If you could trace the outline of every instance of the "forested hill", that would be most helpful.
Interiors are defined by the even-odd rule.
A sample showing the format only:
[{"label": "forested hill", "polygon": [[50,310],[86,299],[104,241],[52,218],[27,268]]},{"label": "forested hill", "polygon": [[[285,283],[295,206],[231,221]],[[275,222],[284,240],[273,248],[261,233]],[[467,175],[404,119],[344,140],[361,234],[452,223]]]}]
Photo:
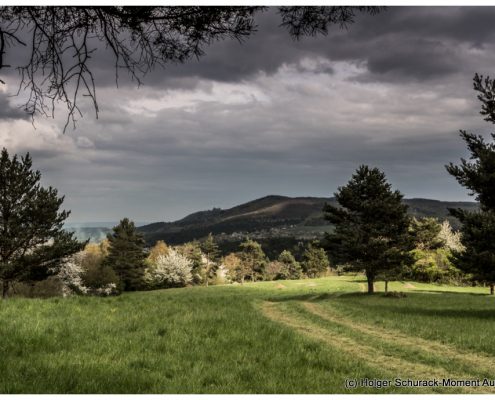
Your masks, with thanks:
[{"label": "forested hill", "polygon": [[[211,210],[195,212],[178,221],[172,222],[159,222],[146,225],[139,228],[145,235],[147,242],[151,244],[158,240],[163,240],[171,244],[178,244],[195,239],[200,239],[210,233],[218,235],[220,240],[237,241],[248,234],[253,238],[265,239],[283,236],[305,239],[310,239],[318,236],[329,227],[323,216],[322,209],[325,203],[336,204],[335,198],[303,197],[289,197],[272,195],[258,199],[227,209],[215,208]],[[471,202],[449,202],[426,199],[404,199],[409,208],[410,213],[415,216],[427,216],[436,217],[442,220],[448,218],[448,208],[477,209],[477,203]]]}]

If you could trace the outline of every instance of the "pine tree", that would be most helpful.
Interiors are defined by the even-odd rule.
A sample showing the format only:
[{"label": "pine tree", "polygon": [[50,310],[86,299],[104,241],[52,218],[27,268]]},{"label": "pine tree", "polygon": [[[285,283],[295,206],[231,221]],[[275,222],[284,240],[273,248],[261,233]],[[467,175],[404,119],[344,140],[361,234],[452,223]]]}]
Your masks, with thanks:
[{"label": "pine tree", "polygon": [[52,187],[44,188],[40,185],[41,173],[36,170],[32,170],[32,161],[29,153],[24,157],[18,158],[16,154],[11,159],[5,147],[0,154],[0,278],[2,282],[2,297],[6,299],[11,283],[18,281],[32,282],[46,279],[48,276],[56,274],[62,263],[70,256],[81,250],[87,243],[81,243],[73,238],[73,233],[68,233],[63,228],[63,224],[71,212],[59,209],[65,197],[58,197],[58,191]]},{"label": "pine tree", "polygon": [[413,261],[409,251],[414,247],[408,231],[410,219],[407,213],[407,206],[402,203],[402,194],[398,191],[392,191],[391,186],[386,180],[385,174],[376,168],[371,169],[367,166],[360,166],[347,185],[339,188],[335,195],[340,207],[326,205],[324,209],[326,219],[335,225],[335,232],[326,234],[326,243],[331,257],[335,263],[347,263],[354,271],[365,271],[368,283],[368,293],[374,293],[374,283],[381,273],[394,270],[398,267],[409,264]]},{"label": "pine tree", "polygon": [[211,232],[205,240],[201,245],[201,248],[206,257],[205,276],[205,285],[208,286],[209,279],[214,275],[216,266],[215,261],[217,260],[219,253],[219,249],[217,245]]},{"label": "pine tree", "polygon": [[471,275],[472,279],[479,282],[488,283],[490,287],[490,294],[494,295],[495,273],[495,212],[491,210],[472,212],[467,212],[464,210],[451,210],[452,214],[458,218],[462,224],[461,233],[461,241],[465,250],[453,250],[452,263],[462,271]]},{"label": "pine tree", "polygon": [[[465,142],[470,153],[470,160],[462,158],[460,165],[450,164],[446,166],[448,172],[463,186],[469,190],[469,194],[475,197],[480,205],[480,210],[471,212],[459,209],[449,209],[451,215],[457,217],[462,224],[461,233],[461,245],[458,249],[454,249],[452,260],[456,266],[464,272],[471,274],[475,280],[490,284],[490,293],[494,295],[495,272],[495,134],[491,133],[492,141],[488,142],[481,136],[461,130],[461,137]],[[488,122],[495,123],[495,83],[493,79],[476,74],[474,78],[474,90],[478,92],[478,98],[482,104],[480,112]]]},{"label": "pine tree", "polygon": [[109,253],[104,263],[112,268],[118,275],[120,282],[120,289],[124,291],[132,291],[142,288],[146,255],[144,251],[144,243],[143,235],[136,230],[134,223],[125,217],[119,224],[113,228],[113,233],[106,236],[109,242]]},{"label": "pine tree", "polygon": [[329,261],[326,253],[324,249],[318,246],[317,243],[310,243],[304,252],[303,257],[303,261],[302,265],[305,273],[309,278],[315,278],[319,276],[329,269],[330,267]]},{"label": "pine tree", "polygon": [[[472,275],[473,279],[490,284],[490,293],[494,295],[495,273],[495,142],[488,143],[480,136],[461,131],[461,136],[466,143],[471,155],[471,162],[461,158],[461,165],[455,165],[451,163],[446,167],[448,172],[455,177],[460,184],[470,190],[470,194],[474,196],[480,204],[480,209],[476,211],[468,211],[460,209],[449,209],[450,213],[462,222],[461,235],[461,243],[465,249],[454,250],[452,260],[455,265],[464,272]],[[493,133],[491,138],[495,139],[495,135]]]}]

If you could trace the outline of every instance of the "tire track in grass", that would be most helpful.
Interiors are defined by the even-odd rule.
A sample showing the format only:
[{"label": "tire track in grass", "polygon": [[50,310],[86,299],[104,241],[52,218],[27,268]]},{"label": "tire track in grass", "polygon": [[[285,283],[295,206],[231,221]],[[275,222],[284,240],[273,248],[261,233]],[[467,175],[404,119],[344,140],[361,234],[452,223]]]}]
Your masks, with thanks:
[{"label": "tire track in grass", "polygon": [[[463,376],[455,376],[443,368],[439,367],[435,367],[418,362],[411,362],[395,356],[384,354],[379,350],[371,346],[366,345],[340,333],[333,332],[320,326],[296,313],[290,311],[280,309],[280,305],[272,302],[264,302],[261,306],[262,313],[268,318],[272,320],[283,324],[312,339],[323,342],[342,351],[355,358],[365,362],[367,364],[380,370],[383,370],[395,376],[406,376],[411,379],[430,379],[434,378],[469,379],[469,377]],[[462,387],[454,388],[448,388],[440,387],[438,388],[414,388],[414,391],[429,393],[433,391],[458,393],[461,392],[469,393],[478,392],[486,393],[488,388],[466,388]]]},{"label": "tire track in grass", "polygon": [[493,375],[495,368],[495,360],[491,357],[480,354],[464,352],[451,346],[437,342],[411,336],[395,330],[391,331],[378,326],[358,322],[342,315],[329,306],[322,307],[321,305],[307,302],[303,302],[303,305],[307,311],[327,321],[338,324],[359,332],[379,339],[385,342],[392,342],[401,346],[412,348],[435,356],[450,361],[454,361],[480,373],[480,378],[484,374]]}]

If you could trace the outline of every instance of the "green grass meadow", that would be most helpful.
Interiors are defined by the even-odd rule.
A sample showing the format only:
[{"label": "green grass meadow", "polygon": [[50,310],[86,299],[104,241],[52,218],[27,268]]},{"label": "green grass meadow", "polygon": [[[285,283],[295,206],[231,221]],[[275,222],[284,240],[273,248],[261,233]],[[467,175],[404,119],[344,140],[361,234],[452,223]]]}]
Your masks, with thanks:
[{"label": "green grass meadow", "polygon": [[[391,379],[398,377],[415,379],[448,378],[462,379],[495,378],[495,296],[489,296],[487,288],[463,288],[407,282],[391,282],[390,289],[408,293],[406,298],[386,298],[379,292],[371,296],[363,294],[365,283],[362,277],[345,276],[296,281],[259,282],[253,284],[189,288],[130,293],[108,298],[84,297],[41,299],[14,298],[0,303],[0,393],[426,393],[489,393],[495,388],[407,388],[393,387],[377,389],[363,387],[345,389],[345,380],[366,378]],[[377,289],[383,291],[383,284],[377,283]]]}]

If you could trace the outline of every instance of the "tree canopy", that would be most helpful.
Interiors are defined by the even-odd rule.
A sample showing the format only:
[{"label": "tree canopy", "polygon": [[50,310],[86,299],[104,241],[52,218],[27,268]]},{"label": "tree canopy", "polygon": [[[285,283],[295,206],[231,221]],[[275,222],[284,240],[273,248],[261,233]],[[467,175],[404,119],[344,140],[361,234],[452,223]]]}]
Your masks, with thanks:
[{"label": "tree canopy", "polygon": [[410,232],[417,248],[424,250],[432,250],[440,248],[445,244],[443,239],[439,235],[442,229],[442,226],[436,218],[431,217],[417,218],[413,217],[411,221]]},{"label": "tree canopy", "polygon": [[[453,251],[453,261],[464,272],[472,274],[473,278],[490,284],[492,294],[494,293],[495,275],[495,247],[494,243],[495,233],[495,134],[491,134],[492,142],[487,142],[481,135],[477,135],[461,130],[461,138],[465,141],[470,155],[469,160],[462,158],[459,165],[450,164],[446,166],[447,171],[456,178],[460,185],[469,190],[469,194],[479,201],[480,211],[470,211],[459,209],[449,209],[451,215],[457,217],[462,224],[461,233],[461,240],[462,248]],[[482,102],[481,114],[485,116],[485,120],[495,124],[495,84],[493,80],[476,74],[474,78],[474,88],[478,93],[478,99]]]},{"label": "tree canopy", "polygon": [[330,265],[327,254],[323,248],[319,247],[319,243],[309,243],[303,254],[303,261],[302,266],[304,271],[309,278],[315,278],[319,276],[329,269]]},{"label": "tree canopy", "polygon": [[392,191],[391,185],[387,181],[384,173],[377,168],[372,168],[364,165],[359,167],[346,186],[340,187],[335,195],[337,201],[340,207],[330,205],[326,205],[324,210],[326,219],[335,226],[335,231],[326,235],[326,245],[328,249],[328,253],[334,263],[348,264],[352,270],[365,271],[368,282],[368,293],[374,293],[374,280],[387,272],[394,271],[402,265],[406,265],[412,263],[412,258],[408,252],[414,247],[408,231],[410,223],[410,218],[407,213],[407,205],[402,203],[402,194],[398,191]]},{"label": "tree canopy", "polygon": [[5,147],[0,156],[0,278],[3,283],[3,297],[6,297],[10,283],[17,281],[39,281],[57,273],[58,268],[63,260],[82,249],[86,243],[80,243],[68,232],[63,229],[64,221],[70,216],[70,211],[60,210],[64,197],[59,197],[57,189],[51,187],[45,188],[40,185],[41,173],[32,169],[32,160],[29,154],[20,158],[15,154],[11,159]]},{"label": "tree canopy", "polygon": [[143,235],[137,231],[134,223],[127,218],[123,218],[118,225],[113,228],[113,233],[106,235],[109,242],[108,254],[103,264],[110,266],[116,273],[120,280],[120,289],[127,291],[139,290],[142,287],[145,268],[145,262],[146,255],[144,251],[144,243]]},{"label": "tree canopy", "polygon": [[266,259],[265,253],[263,251],[261,245],[257,242],[251,239],[248,239],[239,245],[241,250],[240,255],[242,268],[241,275],[241,282],[244,282],[245,277],[249,276],[253,282],[262,277],[263,275]]}]

